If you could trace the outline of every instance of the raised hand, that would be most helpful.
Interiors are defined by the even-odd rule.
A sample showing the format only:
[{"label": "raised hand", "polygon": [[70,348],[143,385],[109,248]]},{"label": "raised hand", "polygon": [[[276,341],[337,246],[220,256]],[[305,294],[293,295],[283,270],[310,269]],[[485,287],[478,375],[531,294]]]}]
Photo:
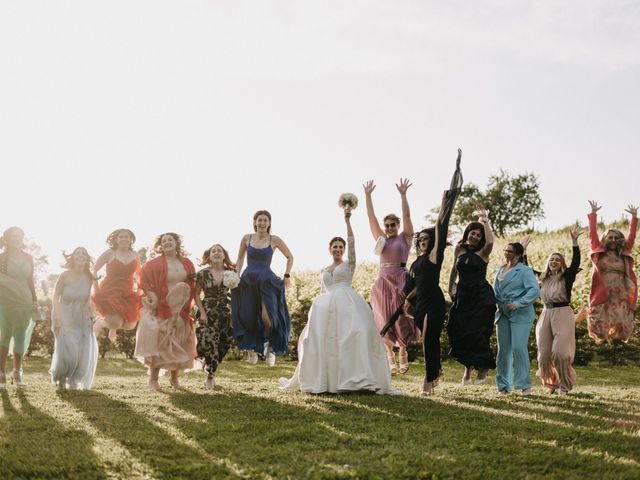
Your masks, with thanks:
[{"label": "raised hand", "polygon": [[589,200],[589,203],[591,207],[591,213],[596,213],[599,209],[600,211],[601,206],[598,205],[596,201]]},{"label": "raised hand", "polygon": [[637,213],[638,207],[630,204],[626,210],[624,211],[632,215],[633,218],[637,218]]},{"label": "raised hand", "polygon": [[476,213],[479,219],[488,219],[488,213],[486,209],[481,203],[477,202],[475,205]]},{"label": "raised hand", "polygon": [[577,242],[578,237],[584,233],[584,232],[579,226],[575,226],[570,232],[571,237],[574,242]]},{"label": "raised hand", "polygon": [[412,183],[410,183],[409,179],[405,178],[401,178],[399,184],[396,184],[396,186],[401,195],[405,195],[407,191],[410,186],[412,186]]},{"label": "raised hand", "polygon": [[374,182],[374,180],[370,180],[364,183],[363,185],[364,191],[366,195],[371,195],[374,190],[375,190],[376,186]]},{"label": "raised hand", "polygon": [[351,217],[352,213],[351,210],[353,209],[349,206],[347,206],[344,210],[344,214],[345,220],[347,220]]},{"label": "raised hand", "polygon": [[526,251],[527,246],[531,243],[531,238],[530,236],[526,236],[521,238],[520,243]]}]

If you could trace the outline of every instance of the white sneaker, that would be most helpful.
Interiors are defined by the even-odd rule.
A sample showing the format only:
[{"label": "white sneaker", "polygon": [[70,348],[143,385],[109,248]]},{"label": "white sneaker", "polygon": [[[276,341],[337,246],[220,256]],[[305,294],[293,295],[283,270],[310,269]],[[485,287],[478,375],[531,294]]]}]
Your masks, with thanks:
[{"label": "white sneaker", "polygon": [[258,356],[256,352],[254,351],[249,351],[247,355],[247,360],[249,364],[254,365],[258,362]]},{"label": "white sneaker", "polygon": [[268,347],[267,352],[265,359],[266,365],[269,367],[274,367],[276,362],[276,358],[275,354],[273,354],[270,347]]}]

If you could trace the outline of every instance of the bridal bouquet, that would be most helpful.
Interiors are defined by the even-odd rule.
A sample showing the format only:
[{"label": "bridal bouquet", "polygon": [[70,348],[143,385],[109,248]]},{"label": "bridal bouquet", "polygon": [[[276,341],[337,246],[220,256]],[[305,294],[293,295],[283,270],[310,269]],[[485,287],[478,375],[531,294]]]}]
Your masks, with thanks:
[{"label": "bridal bouquet", "polygon": [[238,286],[240,282],[240,278],[238,274],[231,270],[226,270],[223,275],[223,278],[222,282],[224,286],[230,289],[234,289]]},{"label": "bridal bouquet", "polygon": [[338,202],[339,207],[343,209],[349,208],[354,209],[358,206],[358,198],[352,193],[344,193],[340,195]]}]

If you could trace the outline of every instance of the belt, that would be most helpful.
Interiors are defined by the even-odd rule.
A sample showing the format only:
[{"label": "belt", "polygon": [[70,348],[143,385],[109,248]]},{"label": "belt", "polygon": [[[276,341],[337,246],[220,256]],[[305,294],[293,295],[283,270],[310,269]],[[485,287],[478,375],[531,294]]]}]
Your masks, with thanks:
[{"label": "belt", "polygon": [[382,263],[381,262],[380,267],[384,268],[391,267],[406,267],[406,263],[404,262],[385,262],[387,263]]},{"label": "belt", "polygon": [[547,308],[558,308],[568,306],[570,305],[569,302],[549,302],[551,303],[546,303],[543,305]]}]

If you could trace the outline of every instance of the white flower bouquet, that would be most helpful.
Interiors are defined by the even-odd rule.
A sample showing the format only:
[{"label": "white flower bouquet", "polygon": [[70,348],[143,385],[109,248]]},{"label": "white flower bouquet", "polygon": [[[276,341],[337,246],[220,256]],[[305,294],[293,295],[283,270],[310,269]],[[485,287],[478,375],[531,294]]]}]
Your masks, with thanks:
[{"label": "white flower bouquet", "polygon": [[223,278],[222,282],[224,286],[230,289],[234,289],[239,285],[240,281],[240,276],[235,272],[231,270],[226,270],[223,275]]},{"label": "white flower bouquet", "polygon": [[354,209],[358,206],[358,199],[356,195],[352,193],[344,193],[340,195],[338,202],[339,207],[343,209],[349,208]]}]

